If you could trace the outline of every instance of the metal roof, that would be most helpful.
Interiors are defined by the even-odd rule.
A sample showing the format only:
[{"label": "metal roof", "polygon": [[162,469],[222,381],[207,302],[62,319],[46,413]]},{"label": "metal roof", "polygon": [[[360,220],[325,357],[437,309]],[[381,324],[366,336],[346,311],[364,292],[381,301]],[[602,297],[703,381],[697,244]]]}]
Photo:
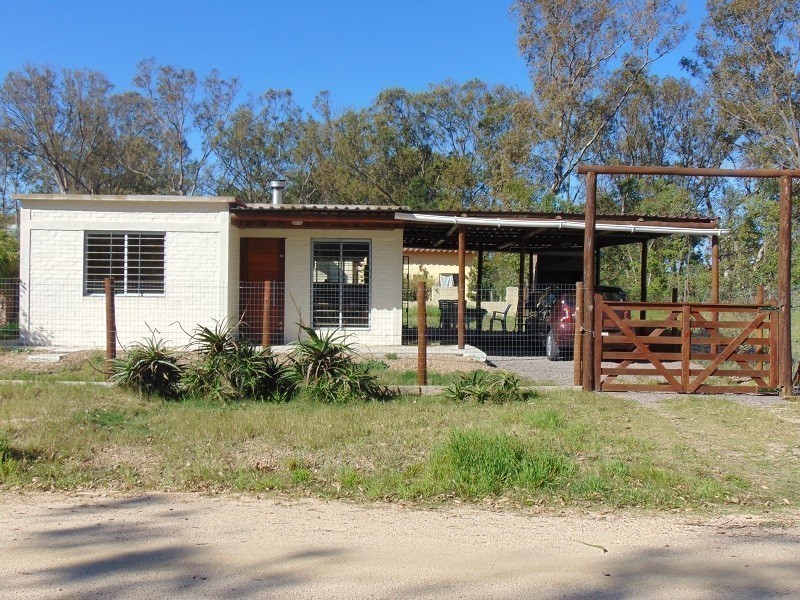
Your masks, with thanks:
[{"label": "metal roof", "polygon": [[[404,207],[367,205],[258,205],[231,209],[233,224],[238,227],[276,228],[355,229],[403,229],[403,244],[405,248],[457,249],[458,227],[465,227],[467,249],[515,252],[522,251],[545,254],[549,252],[578,251],[584,247],[584,214],[565,213],[472,211],[413,211]],[[717,220],[705,217],[625,215],[597,215],[597,246],[602,247],[641,242],[673,234],[694,235],[719,235],[727,232],[718,228]]]}]

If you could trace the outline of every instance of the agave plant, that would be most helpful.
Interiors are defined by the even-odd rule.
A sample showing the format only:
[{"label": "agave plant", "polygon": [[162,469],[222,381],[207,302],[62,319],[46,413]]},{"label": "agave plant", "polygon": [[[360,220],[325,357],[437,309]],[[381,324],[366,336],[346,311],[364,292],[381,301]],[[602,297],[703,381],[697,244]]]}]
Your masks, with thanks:
[{"label": "agave plant", "polygon": [[182,373],[182,369],[174,352],[169,349],[164,342],[154,336],[141,343],[135,343],[130,347],[126,356],[113,361],[110,380],[119,385],[143,394],[173,399],[178,396]]},{"label": "agave plant", "polygon": [[194,331],[190,344],[200,355],[200,360],[188,368],[183,379],[184,389],[188,394],[205,397],[225,402],[249,399],[284,401],[290,397],[296,385],[290,369],[278,362],[268,350],[259,350],[251,342],[237,340],[235,334],[236,324],[229,320],[223,320],[211,328],[199,326]]},{"label": "agave plant", "polygon": [[239,344],[236,338],[236,330],[238,323],[229,318],[225,318],[220,321],[216,321],[213,328],[198,325],[195,329],[190,339],[189,346],[195,349],[202,355],[206,357],[216,357],[232,351],[236,350]]},{"label": "agave plant", "polygon": [[305,383],[324,378],[336,377],[338,372],[353,362],[353,349],[351,344],[347,343],[347,337],[335,330],[324,333],[318,333],[310,327],[300,324],[301,329],[307,335],[295,344],[291,357],[292,362]]},{"label": "agave plant", "polygon": [[352,345],[347,342],[346,336],[337,331],[318,333],[311,328],[301,325],[301,329],[305,332],[306,336],[296,343],[291,356],[296,376],[303,385],[305,396],[313,401],[328,403],[342,403],[380,399],[388,397],[388,390],[378,384],[370,365],[357,362]]}]

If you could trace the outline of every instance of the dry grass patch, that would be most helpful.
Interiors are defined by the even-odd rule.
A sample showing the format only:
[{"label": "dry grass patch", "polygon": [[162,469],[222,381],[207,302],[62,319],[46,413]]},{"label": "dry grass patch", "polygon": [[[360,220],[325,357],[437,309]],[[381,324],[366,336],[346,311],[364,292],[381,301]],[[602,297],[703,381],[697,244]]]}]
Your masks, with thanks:
[{"label": "dry grass patch", "polygon": [[475,502],[494,497],[522,504],[715,510],[721,507],[745,506],[750,511],[797,503],[800,492],[800,426],[765,409],[743,407],[733,402],[704,399],[665,400],[653,407],[606,395],[554,392],[525,402],[491,405],[452,402],[439,398],[404,398],[391,402],[339,405],[249,403],[226,405],[201,401],[171,402],[144,399],[116,389],[31,384],[26,386],[0,385],[0,489],[62,489],[105,488],[143,490],[268,491],[369,500],[441,502],[455,497]]}]

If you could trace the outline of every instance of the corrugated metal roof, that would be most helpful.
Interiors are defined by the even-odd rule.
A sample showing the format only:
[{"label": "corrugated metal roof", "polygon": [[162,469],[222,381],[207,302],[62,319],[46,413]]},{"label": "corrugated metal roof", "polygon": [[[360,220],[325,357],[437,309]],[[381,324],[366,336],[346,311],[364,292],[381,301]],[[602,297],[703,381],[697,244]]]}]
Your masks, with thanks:
[{"label": "corrugated metal roof", "polygon": [[245,207],[236,209],[241,212],[250,211],[260,212],[264,211],[308,211],[331,212],[363,212],[367,211],[380,212],[385,212],[408,211],[408,207],[389,205],[330,205],[308,204],[287,204],[275,205],[274,204],[247,204]]}]

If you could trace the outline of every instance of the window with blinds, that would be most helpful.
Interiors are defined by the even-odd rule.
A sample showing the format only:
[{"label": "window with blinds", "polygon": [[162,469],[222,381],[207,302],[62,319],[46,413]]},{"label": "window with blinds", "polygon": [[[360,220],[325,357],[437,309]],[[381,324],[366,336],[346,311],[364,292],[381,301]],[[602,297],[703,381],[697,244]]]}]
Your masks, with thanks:
[{"label": "window with blinds", "polygon": [[370,266],[371,246],[369,241],[337,240],[313,240],[312,248],[312,327],[368,328],[370,324]]},{"label": "window with blinds", "polygon": [[116,294],[142,295],[153,294],[163,294],[165,290],[165,234],[157,232],[86,232],[85,237],[84,260],[84,295],[104,294],[104,280],[109,277],[114,278]]}]

